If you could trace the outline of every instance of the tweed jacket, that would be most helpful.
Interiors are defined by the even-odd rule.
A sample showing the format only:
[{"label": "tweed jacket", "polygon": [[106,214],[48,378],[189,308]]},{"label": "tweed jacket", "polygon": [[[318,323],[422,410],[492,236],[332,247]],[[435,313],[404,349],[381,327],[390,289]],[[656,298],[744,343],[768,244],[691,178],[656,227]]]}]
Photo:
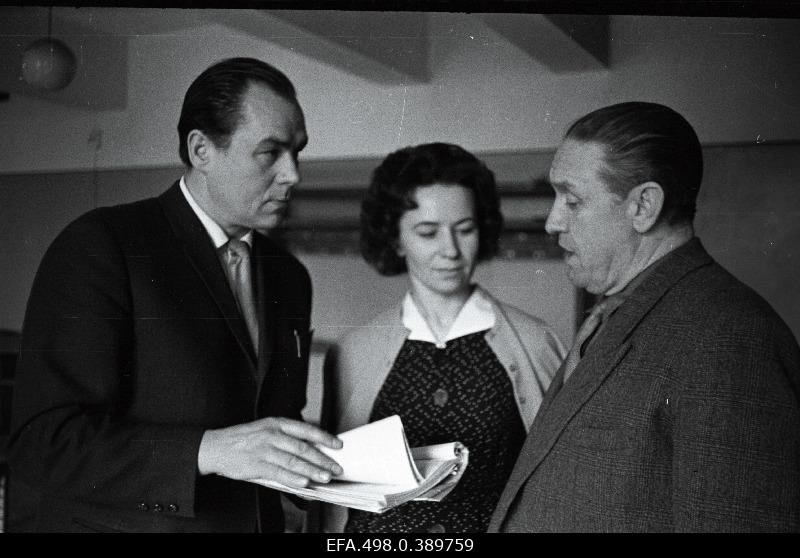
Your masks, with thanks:
[{"label": "tweed jacket", "polygon": [[282,531],[284,522],[278,493],[250,483],[197,474],[198,447],[205,430],[243,423],[267,416],[299,417],[305,403],[312,285],[304,267],[293,257],[261,234],[253,234],[252,262],[260,341],[254,348],[210,238],[176,183],[160,197],[91,211],[70,224],[49,247],[36,276],[26,312],[12,412],[8,529],[12,531]]},{"label": "tweed jacket", "polygon": [[696,238],[665,256],[611,317],[565,384],[559,371],[549,389],[491,521],[489,532],[702,531],[800,531],[800,350],[790,330],[764,300],[714,262]]},{"label": "tweed jacket", "polygon": [[[348,333],[327,352],[324,368],[324,376],[329,385],[325,392],[330,396],[324,406],[332,411],[329,420],[333,432],[343,432],[367,423],[375,400],[410,331],[402,324],[402,304],[398,304],[374,318],[371,322]],[[481,293],[491,302],[496,320],[495,325],[485,333],[485,339],[508,374],[512,385],[519,412],[526,429],[531,425],[547,389],[565,354],[563,345],[545,322],[514,307],[499,301],[481,288]],[[326,518],[324,529],[339,533],[343,528],[347,518],[340,508]]]}]

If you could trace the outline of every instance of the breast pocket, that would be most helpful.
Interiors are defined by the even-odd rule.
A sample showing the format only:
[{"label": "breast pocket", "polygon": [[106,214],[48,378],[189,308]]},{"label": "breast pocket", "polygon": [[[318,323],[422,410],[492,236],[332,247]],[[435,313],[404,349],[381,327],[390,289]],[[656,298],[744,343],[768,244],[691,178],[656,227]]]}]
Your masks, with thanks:
[{"label": "breast pocket", "polygon": [[294,357],[302,362],[308,362],[313,335],[313,330],[304,331],[304,330],[293,329]]}]

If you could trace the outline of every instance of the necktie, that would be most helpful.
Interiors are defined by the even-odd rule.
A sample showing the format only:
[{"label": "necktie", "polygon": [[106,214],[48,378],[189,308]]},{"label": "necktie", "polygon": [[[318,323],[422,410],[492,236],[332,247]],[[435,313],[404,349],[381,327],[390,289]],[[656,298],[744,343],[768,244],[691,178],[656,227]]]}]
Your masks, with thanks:
[{"label": "necktie", "polygon": [[598,330],[602,322],[624,301],[624,297],[620,294],[608,297],[596,304],[587,318],[578,330],[574,343],[567,356],[563,365],[564,369],[563,382],[566,382],[569,377],[574,371],[577,365],[584,353],[588,342]]},{"label": "necktie", "polygon": [[229,282],[237,300],[240,312],[243,317],[256,353],[258,353],[258,328],[251,275],[250,253],[248,244],[238,239],[230,239],[224,247],[227,273]]}]

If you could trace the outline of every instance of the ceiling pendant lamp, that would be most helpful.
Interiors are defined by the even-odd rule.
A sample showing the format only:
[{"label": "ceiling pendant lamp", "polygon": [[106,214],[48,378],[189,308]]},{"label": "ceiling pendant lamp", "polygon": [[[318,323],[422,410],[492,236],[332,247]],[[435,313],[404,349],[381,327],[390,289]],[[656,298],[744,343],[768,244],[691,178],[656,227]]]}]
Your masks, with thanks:
[{"label": "ceiling pendant lamp", "polygon": [[36,89],[47,91],[57,91],[66,87],[74,78],[77,68],[77,59],[69,47],[63,41],[51,38],[52,24],[52,6],[48,13],[48,33],[47,37],[35,41],[25,49],[22,58],[22,79]]}]

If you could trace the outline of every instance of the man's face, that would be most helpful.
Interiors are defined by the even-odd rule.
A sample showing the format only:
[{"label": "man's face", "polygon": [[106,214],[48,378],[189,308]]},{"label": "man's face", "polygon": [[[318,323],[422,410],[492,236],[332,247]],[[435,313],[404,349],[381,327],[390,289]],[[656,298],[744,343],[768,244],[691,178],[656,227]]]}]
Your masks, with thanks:
[{"label": "man's face", "polygon": [[545,225],[548,234],[558,234],[559,245],[565,250],[565,262],[568,267],[568,277],[575,286],[584,288],[594,294],[603,294],[617,290],[632,260],[638,241],[638,236],[626,213],[624,200],[617,195],[610,192],[600,173],[605,164],[604,148],[600,143],[573,141],[567,138],[557,150],[550,170],[549,179],[555,191],[555,200]]},{"label": "man's face", "polygon": [[291,190],[300,180],[297,157],[307,142],[303,113],[297,105],[282,98],[263,85],[253,84],[243,96],[241,111],[243,118],[231,136],[230,145],[226,148],[210,146],[211,157],[205,173],[210,203],[209,213],[229,235],[237,235],[247,229],[272,229],[280,223],[287,209]]}]

